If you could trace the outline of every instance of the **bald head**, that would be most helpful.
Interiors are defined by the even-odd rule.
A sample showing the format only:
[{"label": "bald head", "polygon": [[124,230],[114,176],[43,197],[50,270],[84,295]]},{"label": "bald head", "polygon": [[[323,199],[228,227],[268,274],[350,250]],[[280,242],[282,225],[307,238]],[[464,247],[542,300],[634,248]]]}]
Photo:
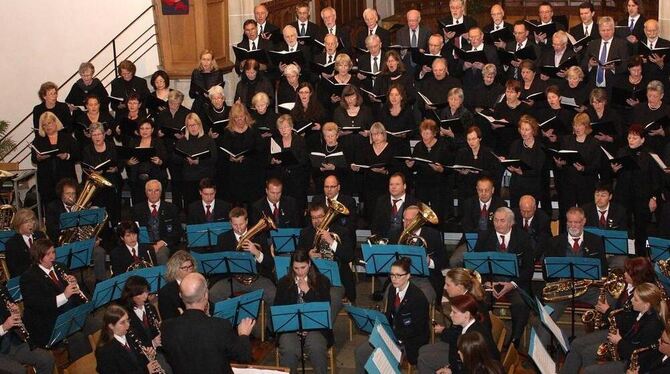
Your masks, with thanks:
[{"label": "bald head", "polygon": [[202,309],[207,303],[208,292],[207,288],[207,284],[204,276],[199,273],[190,273],[183,278],[180,285],[180,295],[184,303],[188,309]]}]

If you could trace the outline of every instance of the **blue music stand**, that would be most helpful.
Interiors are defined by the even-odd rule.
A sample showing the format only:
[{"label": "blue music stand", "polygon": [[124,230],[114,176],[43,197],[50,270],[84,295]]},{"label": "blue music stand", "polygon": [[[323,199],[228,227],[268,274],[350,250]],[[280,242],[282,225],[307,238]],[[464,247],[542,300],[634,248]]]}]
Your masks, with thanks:
[{"label": "blue music stand", "polygon": [[128,277],[133,276],[139,276],[145,278],[149,284],[149,293],[157,293],[164,285],[168,283],[167,279],[165,278],[167,270],[166,265],[159,265],[161,266],[156,266],[134,270],[126,273]]},{"label": "blue music stand", "polygon": [[57,317],[47,348],[52,348],[57,343],[61,341],[77,331],[82,329],[88,316],[93,309],[93,304],[89,302],[68,310]]},{"label": "blue music stand", "polygon": [[91,301],[87,304],[92,304],[96,309],[120,298],[121,298],[122,291],[127,280],[131,273],[126,272],[100,282],[96,284]]},{"label": "blue music stand", "polygon": [[87,225],[96,225],[102,223],[106,215],[106,211],[105,208],[94,208],[77,211],[61,213],[59,220],[60,230],[67,229]]},{"label": "blue music stand", "polygon": [[656,263],[659,260],[666,260],[670,258],[670,239],[666,239],[657,237],[648,237],[648,241],[650,248],[650,256],[652,263]]},{"label": "blue music stand", "polygon": [[186,225],[187,243],[188,248],[199,247],[215,247],[218,243],[218,236],[232,229],[230,222],[223,221],[221,222],[214,222],[210,223]]},{"label": "blue music stand", "polygon": [[262,289],[243,294],[239,296],[235,297],[215,303],[213,317],[222,318],[229,320],[233,326],[237,326],[243,318],[248,318],[257,319],[259,312],[264,291]]},{"label": "blue music stand", "polygon": [[275,254],[287,254],[291,253],[295,251],[298,245],[298,240],[300,236],[301,228],[279,228],[275,231],[271,231],[270,233],[272,241],[274,245],[275,250]]},{"label": "blue music stand", "polygon": [[402,352],[396,341],[395,335],[390,327],[386,326],[377,319],[369,337],[369,343],[375,348],[381,348],[387,355],[393,357],[395,365],[399,365],[402,357]]},{"label": "blue music stand", "polygon": [[366,362],[364,368],[368,374],[400,374],[401,372],[398,366],[400,364],[396,364],[393,356],[389,353],[380,348],[375,348],[372,353]]},{"label": "blue music stand", "polygon": [[[499,252],[495,251],[488,251],[486,252],[468,252],[464,253],[464,267],[479,272],[483,276],[488,274],[488,280],[493,286],[493,276],[518,277],[518,264],[516,255],[512,253]],[[493,305],[493,293],[489,293],[490,304]]]},{"label": "blue music stand", "polygon": [[16,277],[11,278],[7,281],[6,286],[10,295],[15,302],[18,302],[22,300],[22,296],[20,288],[20,276],[16,276]]},{"label": "blue music stand", "polygon": [[345,305],[345,309],[346,311],[354,321],[358,329],[366,333],[370,334],[374,326],[375,321],[379,321],[384,324],[390,327],[390,326],[386,317],[382,312],[377,310],[358,307],[349,305]]},{"label": "blue music stand", "polygon": [[617,255],[629,255],[628,246],[628,232],[623,230],[612,230],[602,229],[595,227],[586,227],[584,231],[592,233],[602,238],[606,254]]},{"label": "blue music stand", "polygon": [[12,237],[16,234],[16,232],[12,230],[1,230],[0,233],[0,252],[4,252],[5,250],[5,243]]},{"label": "blue music stand", "polygon": [[305,371],[304,364],[304,351],[305,337],[302,332],[314,330],[332,329],[331,310],[329,302],[310,302],[308,303],[272,306],[271,311],[272,322],[275,333],[298,332],[300,337],[301,349],[301,359],[303,374]]},{"label": "blue music stand", "polygon": [[[204,275],[208,275],[221,274],[225,275],[240,274],[257,274],[256,261],[253,255],[246,251],[219,251],[221,252],[203,253],[191,252],[197,263],[198,267]],[[230,288],[231,296],[234,292],[233,281],[233,277],[229,277]]]},{"label": "blue music stand", "polygon": [[424,248],[416,246],[394,244],[380,245],[372,245],[363,243],[361,246],[367,274],[389,274],[392,263],[404,256],[411,259],[410,274],[418,276],[428,276],[427,256]]},{"label": "blue music stand", "polygon": [[546,257],[544,260],[547,274],[547,278],[568,278],[573,286],[571,289],[572,294],[571,301],[572,312],[571,315],[571,333],[570,342],[574,341],[575,318],[575,293],[574,282],[578,279],[584,279],[599,280],[601,276],[601,263],[600,259],[580,257]]},{"label": "blue music stand", "polygon": [[[319,272],[328,278],[332,287],[342,287],[339,270],[338,262],[324,259],[314,258],[313,257],[312,262]],[[290,265],[290,256],[275,256],[275,267],[278,279],[280,279],[288,274],[288,269]]]},{"label": "blue music stand", "polygon": [[138,241],[141,244],[153,244],[153,241],[151,241],[148,231],[147,227],[143,226],[139,226],[139,230]]},{"label": "blue music stand", "polygon": [[476,232],[467,232],[463,234],[465,239],[466,249],[469,253],[470,252],[474,251],[475,246],[478,239],[478,233]]},{"label": "blue music stand", "polygon": [[56,253],[56,262],[65,264],[68,269],[73,270],[85,268],[91,265],[93,249],[95,245],[95,238],[85,240],[66,244],[55,249]]}]

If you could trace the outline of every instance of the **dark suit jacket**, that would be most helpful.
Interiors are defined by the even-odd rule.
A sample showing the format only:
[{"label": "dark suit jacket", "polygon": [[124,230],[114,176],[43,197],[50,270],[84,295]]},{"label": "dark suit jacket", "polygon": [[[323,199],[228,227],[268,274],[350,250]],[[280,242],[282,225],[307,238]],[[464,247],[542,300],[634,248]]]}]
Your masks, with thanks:
[{"label": "dark suit jacket", "polygon": [[[355,235],[358,219],[358,208],[355,199],[349,195],[345,195],[340,193],[337,198],[338,198],[338,202],[342,203],[349,211],[349,215],[338,215],[335,220],[339,225],[346,228],[351,231],[351,234]],[[314,202],[325,203],[325,199],[324,195],[320,194],[321,195],[315,195],[312,200]]]},{"label": "dark suit jacket", "polygon": [[628,227],[627,222],[627,215],[625,209],[617,203],[611,202],[607,214],[607,224],[603,227],[599,224],[600,219],[600,215],[594,202],[589,202],[582,207],[586,216],[586,226],[592,226],[601,228],[621,230],[627,230]]},{"label": "dark suit jacket", "polygon": [[95,352],[97,364],[96,370],[100,374],[116,374],[120,373],[135,374],[142,374],[147,373],[146,366],[149,363],[145,356],[139,353],[134,343],[130,337],[126,335],[128,344],[131,348],[131,353],[127,350],[114,338],[102,346],[98,347]]},{"label": "dark suit jacket", "polygon": [[[125,244],[122,244],[114,248],[110,253],[109,252],[112,271],[115,276],[126,272],[128,267],[135,261]],[[156,254],[151,245],[138,243],[138,257],[150,263],[157,264]]]},{"label": "dark suit jacket", "polygon": [[[344,265],[353,260],[355,243],[352,241],[348,231],[344,228],[333,222],[329,227],[329,231],[339,236],[341,240],[337,247],[335,254],[335,258],[339,260],[340,266]],[[305,251],[309,251],[312,247],[314,240],[315,232],[315,228],[311,226],[301,229],[298,245],[298,248]]]},{"label": "dark suit jacket", "polygon": [[243,363],[252,361],[250,340],[248,336],[238,336],[228,320],[219,318],[209,317],[202,311],[190,309],[185,311],[183,315],[177,318],[166,320],[162,325],[162,346],[174,374],[201,373],[233,373],[229,362],[234,361]]},{"label": "dark suit jacket", "polygon": [[[274,271],[274,260],[271,254],[268,242],[268,237],[266,233],[261,233],[252,238],[252,242],[260,245],[263,253],[263,261],[260,263],[256,262],[257,273],[271,280],[275,280]],[[219,235],[217,249],[219,251],[234,251],[238,242],[235,237],[234,231],[231,230]]]},{"label": "dark suit jacket", "polygon": [[[368,53],[362,53],[358,55],[357,62],[358,69],[363,71],[372,72],[372,66],[371,55]],[[365,76],[367,77],[360,81],[360,85],[364,88],[368,90],[373,90],[373,83],[375,78]],[[383,65],[383,51],[379,56],[379,68],[381,72]]]},{"label": "dark suit jacket", "polygon": [[[544,251],[552,236],[551,227],[551,219],[543,210],[537,209],[531,222],[527,232],[529,234],[534,250],[534,260],[540,259],[543,255]],[[523,224],[524,220],[517,207],[514,211],[516,219],[516,226],[523,230]]]},{"label": "dark suit jacket", "polygon": [[[465,25],[466,33],[471,28],[477,26],[477,21],[473,18],[467,15],[464,15],[462,21],[463,19],[463,24]],[[446,17],[442,19],[439,20],[440,23],[448,25],[453,24],[453,18],[449,12]],[[440,25],[440,30],[438,30],[438,33],[443,34],[443,32]],[[453,46],[454,41],[453,40],[449,40]],[[467,42],[465,39],[462,41]],[[457,38],[460,35],[456,35]]]},{"label": "dark suit jacket", "polygon": [[[652,308],[641,317],[637,325],[633,323],[635,319],[630,319],[631,325],[624,323],[618,323],[619,330],[622,338],[617,345],[617,349],[620,356],[625,359],[629,359],[633,351],[638,348],[646,347],[657,342],[664,329],[664,323],[661,316]],[[633,311],[636,318],[639,312]]]},{"label": "dark suit jacket", "polygon": [[[477,196],[473,196],[473,197],[466,199],[463,204],[463,218],[461,222],[462,226],[463,232],[479,232],[479,222],[481,210],[479,200]],[[505,201],[494,195],[493,196],[487,207],[489,217],[488,218],[489,222],[488,227],[492,229],[492,217],[495,210],[506,205]]]},{"label": "dark suit jacket", "polygon": [[[472,68],[465,70],[464,67],[464,59],[457,59],[457,75],[462,76],[464,87],[471,87],[474,85],[478,85],[483,84],[483,80],[481,70]],[[483,44],[483,50],[489,63],[493,64],[497,67],[498,71],[501,71],[501,65],[497,53],[496,47],[488,44]],[[470,45],[464,48],[464,50],[468,51],[473,49]]]},{"label": "dark suit jacket", "polygon": [[[644,23],[646,22],[646,18],[644,15],[640,15],[631,33],[628,28],[615,28],[615,36],[624,39],[630,34],[632,34],[636,36],[638,40],[643,40],[646,36],[644,32]],[[625,16],[616,23],[616,26],[629,26],[629,17],[624,12]]]},{"label": "dark suit jacket", "polygon": [[274,207],[270,207],[266,197],[264,197],[256,201],[252,206],[250,222],[252,225],[259,221],[263,212],[268,217],[273,219],[278,228],[296,228],[301,227],[301,216],[294,198],[286,195],[282,195],[279,202],[279,209],[280,213],[278,219],[275,219],[273,212]]},{"label": "dark suit jacket", "polygon": [[394,306],[395,295],[396,291],[394,287],[390,286],[387,293],[386,315],[389,322],[392,327],[397,339],[401,340],[405,347],[408,361],[414,365],[417,361],[419,348],[429,342],[429,303],[426,299],[422,291],[410,282],[404,297],[401,302],[397,311]]},{"label": "dark suit jacket", "polygon": [[[526,290],[530,290],[530,284],[534,270],[534,256],[532,244],[529,235],[523,230],[514,225],[512,228],[509,243],[506,243],[506,252],[515,254],[517,258],[519,272],[518,277],[509,279],[516,282],[518,286]],[[499,251],[498,233],[493,229],[480,234],[474,249],[475,252]]]},{"label": "dark suit jacket", "polygon": [[[385,29],[380,25],[378,25],[374,33],[379,36],[382,43],[382,47],[387,47],[391,45],[391,36],[389,31]],[[367,49],[365,44],[365,40],[370,32],[366,26],[365,28],[358,33],[356,37],[356,47],[363,49]]]},{"label": "dark suit jacket", "polygon": [[[187,224],[201,224],[208,223],[206,219],[205,208],[204,210],[202,200],[197,200],[188,205],[187,212]],[[220,199],[215,199],[214,204],[214,208],[212,212],[212,222],[226,221],[229,219],[228,214],[231,208],[229,203]]]},{"label": "dark suit jacket", "polygon": [[[406,46],[411,46],[411,37],[412,33],[407,25],[405,25],[396,32],[395,37],[395,44]],[[417,47],[421,49],[427,49],[428,40],[431,34],[431,32],[429,28],[423,25],[420,25],[417,35]]]},{"label": "dark suit jacket", "polygon": [[[256,48],[263,50],[267,52],[273,49],[273,46],[270,40],[264,39],[259,36],[258,41]],[[236,45],[236,46],[246,50],[250,50],[250,46],[245,33],[243,40]],[[235,64],[235,70],[239,76],[242,72],[242,68],[241,65],[242,61],[237,61],[236,59]],[[269,56],[268,59],[269,61]]]},{"label": "dark suit jacket", "polygon": [[[629,52],[625,41],[616,37],[612,39],[607,56],[607,62],[616,59],[621,59],[622,61],[615,65],[614,71],[606,70],[605,77],[607,86],[614,84],[615,75],[619,75],[627,73],[627,63],[629,56]],[[589,45],[583,57],[581,66],[584,73],[588,76],[590,81],[595,83],[596,79],[597,67],[592,68],[589,72],[588,63],[591,57],[598,59],[602,43],[602,39],[594,39]]]},{"label": "dark suit jacket", "polygon": [[[602,272],[605,275],[608,268],[608,264],[606,259],[604,247],[602,240],[599,236],[586,232],[584,232],[584,239],[580,244],[579,256],[584,257],[600,259]],[[568,234],[564,233],[552,238],[548,247],[545,253],[545,257],[567,257],[568,252],[572,253],[572,246],[568,239]],[[548,280],[545,268],[544,270],[545,274],[544,275],[545,280]]]},{"label": "dark suit jacket", "polygon": [[392,217],[391,210],[391,199],[390,194],[384,194],[378,198],[375,207],[376,207],[371,224],[371,230],[372,234],[379,235],[387,238],[400,231],[402,231],[402,217],[404,209],[408,206],[415,205],[418,201],[415,197],[407,193],[403,204],[397,208],[398,214],[394,217]]},{"label": "dark suit jacket", "polygon": [[[176,245],[180,242],[183,234],[183,231],[179,217],[179,209],[171,203],[161,200],[160,206],[158,210],[159,229],[160,235],[160,240],[164,240],[167,244],[170,250],[175,250]],[[144,201],[132,207],[132,213],[133,219],[139,223],[139,226],[147,226],[151,215],[151,210],[147,201]]]},{"label": "dark suit jacket", "polygon": [[[306,30],[306,35],[310,36],[316,39],[323,41],[323,30],[316,24],[308,20]],[[289,24],[295,27],[297,31],[297,35],[300,35],[301,30],[300,29],[299,21],[297,20]]]},{"label": "dark suit jacket", "polygon": [[[556,66],[554,61],[555,57],[555,52],[552,47],[550,50],[543,52],[540,58],[540,66]],[[571,57],[575,55],[574,51],[568,47],[563,54],[559,63],[563,63]]]},{"label": "dark suit jacket", "polygon": [[[337,36],[339,45],[338,49],[338,53],[345,53],[350,54],[353,47],[350,36],[350,30],[346,25],[336,25],[335,35]],[[328,35],[328,30],[325,25],[322,28],[321,39],[322,43],[327,33]]]},{"label": "dark suit jacket", "polygon": [[168,319],[177,317],[180,315],[178,308],[185,310],[185,306],[179,294],[180,292],[179,284],[174,280],[168,283],[158,291],[158,305],[161,318],[164,321]]},{"label": "dark suit jacket", "polygon": [[152,322],[152,316],[158,317],[158,312],[151,303],[147,302],[145,304],[145,315],[147,319],[147,325],[141,320],[133,310],[134,305],[124,305],[129,314],[130,328],[136,337],[141,341],[143,346],[151,346],[152,340],[160,333]]},{"label": "dark suit jacket", "polygon": [[[308,46],[302,45],[298,42],[296,49],[296,51],[301,51],[303,56],[304,64],[297,61],[295,62],[300,65],[301,71],[301,75],[305,77],[310,77],[310,62],[312,61],[312,57],[311,48]],[[277,51],[288,51],[289,47],[286,43],[283,42],[274,48]],[[277,65],[272,67],[278,70],[279,68]]]},{"label": "dark suit jacket", "polygon": [[[667,56],[664,61],[664,65],[662,69],[657,65],[649,60],[643,64],[643,75],[648,81],[655,80],[659,80],[663,82],[667,81],[667,78],[670,73],[670,68]],[[665,48],[670,47],[670,41],[659,37],[654,45],[654,48]],[[648,46],[646,38],[645,39],[634,45],[635,51],[631,55],[639,53],[640,49],[639,44],[642,43]]]},{"label": "dark suit jacket", "polygon": [[45,217],[45,221],[47,234],[52,241],[57,242],[60,234],[60,214],[67,212],[63,203],[60,198],[49,203],[46,209]]},{"label": "dark suit jacket", "polygon": [[[457,347],[457,342],[462,333],[463,328],[461,326],[453,325],[450,327],[444,329],[439,338],[444,342],[449,344],[449,363],[452,370],[456,369],[454,372],[458,373],[465,372],[462,361],[460,359],[457,353],[459,349],[453,349],[450,347]],[[476,320],[468,329],[467,332],[476,332],[482,335],[487,345],[491,357],[496,360],[500,360],[500,353],[497,348],[497,346],[492,337],[491,329]]]},{"label": "dark suit jacket", "polygon": [[[542,51],[540,47],[535,43],[529,39],[527,39],[526,43],[524,48],[530,47],[534,50],[536,57],[535,61],[539,61],[542,55]],[[517,42],[513,41],[515,42],[510,42],[506,44],[505,49],[507,51],[516,51]],[[511,65],[507,68],[507,75],[509,79],[513,79],[515,70],[518,69]],[[517,73],[517,79],[521,81],[521,74],[519,70]]]},{"label": "dark suit jacket", "polygon": [[[486,34],[489,33],[493,30],[494,26],[493,22],[490,23],[483,27],[482,31]],[[510,30],[511,31],[513,31],[513,24],[503,21],[503,28],[506,28]]]},{"label": "dark suit jacket", "polygon": [[644,352],[638,356],[639,358],[640,368],[639,373],[650,374],[664,374],[670,372],[670,359],[666,359],[665,361],[662,361],[665,355],[656,349]]},{"label": "dark suit jacket", "polygon": [[[7,265],[10,273],[9,277],[15,277],[24,273],[30,266],[32,262],[28,246],[24,240],[21,234],[17,233],[9,239],[5,244],[5,253]],[[32,236],[34,241],[45,236],[40,232],[34,232]]]}]

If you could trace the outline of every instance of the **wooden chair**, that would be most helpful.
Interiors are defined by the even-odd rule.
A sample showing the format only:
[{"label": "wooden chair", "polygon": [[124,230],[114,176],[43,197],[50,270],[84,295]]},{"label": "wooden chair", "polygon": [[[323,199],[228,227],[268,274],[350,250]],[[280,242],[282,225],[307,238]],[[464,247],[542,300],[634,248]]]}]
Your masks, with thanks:
[{"label": "wooden chair", "polygon": [[[336,365],[335,364],[335,359],[334,348],[332,345],[327,352],[329,365],[328,369],[330,374],[335,374]],[[275,366],[280,367],[280,358],[278,346],[275,349]],[[304,355],[305,362],[308,363],[308,357],[306,353]],[[305,370],[312,370],[312,368],[306,365]]]},{"label": "wooden chair", "polygon": [[88,353],[69,365],[67,368],[63,369],[63,374],[86,374],[95,373],[97,364],[96,359],[94,353]]},{"label": "wooden chair", "polygon": [[505,326],[501,319],[491,312],[489,312],[491,322],[492,326],[492,335],[493,339],[497,346],[498,350],[502,353],[503,347],[507,332],[507,330]]},{"label": "wooden chair", "polygon": [[98,343],[100,339],[101,334],[101,330],[97,330],[92,334],[88,335],[88,339],[92,349],[93,353],[95,353],[97,346]]},{"label": "wooden chair", "polygon": [[521,362],[518,352],[513,344],[511,344],[503,360],[503,366],[505,373],[510,374],[529,374],[534,372],[530,370],[525,368],[524,368]]}]

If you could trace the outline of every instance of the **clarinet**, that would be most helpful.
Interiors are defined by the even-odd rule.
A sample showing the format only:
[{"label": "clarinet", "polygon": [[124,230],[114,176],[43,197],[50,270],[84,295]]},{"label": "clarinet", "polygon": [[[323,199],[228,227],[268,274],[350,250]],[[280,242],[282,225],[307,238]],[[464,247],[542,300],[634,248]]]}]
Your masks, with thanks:
[{"label": "clarinet", "polygon": [[70,281],[71,277],[75,278],[73,276],[69,276],[63,269],[58,266],[57,267],[54,263],[54,268],[58,274],[58,276],[65,280],[70,284],[74,284],[77,286],[76,289],[75,293],[79,296],[81,300],[85,303],[89,302],[88,298],[79,287],[76,278],[72,281]]},{"label": "clarinet", "polygon": [[[0,298],[4,303],[7,309],[10,313],[12,315],[20,314],[18,307],[11,296],[5,286],[1,286],[0,289]],[[22,320],[19,326],[15,326],[12,330],[18,335],[19,339],[29,344],[32,351],[33,345],[29,333],[24,324]]]},{"label": "clarinet", "polygon": [[147,313],[147,320],[148,318],[150,324],[157,330],[159,335],[160,335],[160,320],[156,314],[155,314],[153,309],[150,303],[149,302],[145,302],[145,313]]},{"label": "clarinet", "polygon": [[[132,329],[128,329],[126,334],[134,343],[149,362],[156,360],[156,355],[155,350],[150,352],[149,347],[145,347],[139,339],[133,332]],[[158,371],[155,373],[162,374],[166,374],[165,370],[158,363]]]}]

